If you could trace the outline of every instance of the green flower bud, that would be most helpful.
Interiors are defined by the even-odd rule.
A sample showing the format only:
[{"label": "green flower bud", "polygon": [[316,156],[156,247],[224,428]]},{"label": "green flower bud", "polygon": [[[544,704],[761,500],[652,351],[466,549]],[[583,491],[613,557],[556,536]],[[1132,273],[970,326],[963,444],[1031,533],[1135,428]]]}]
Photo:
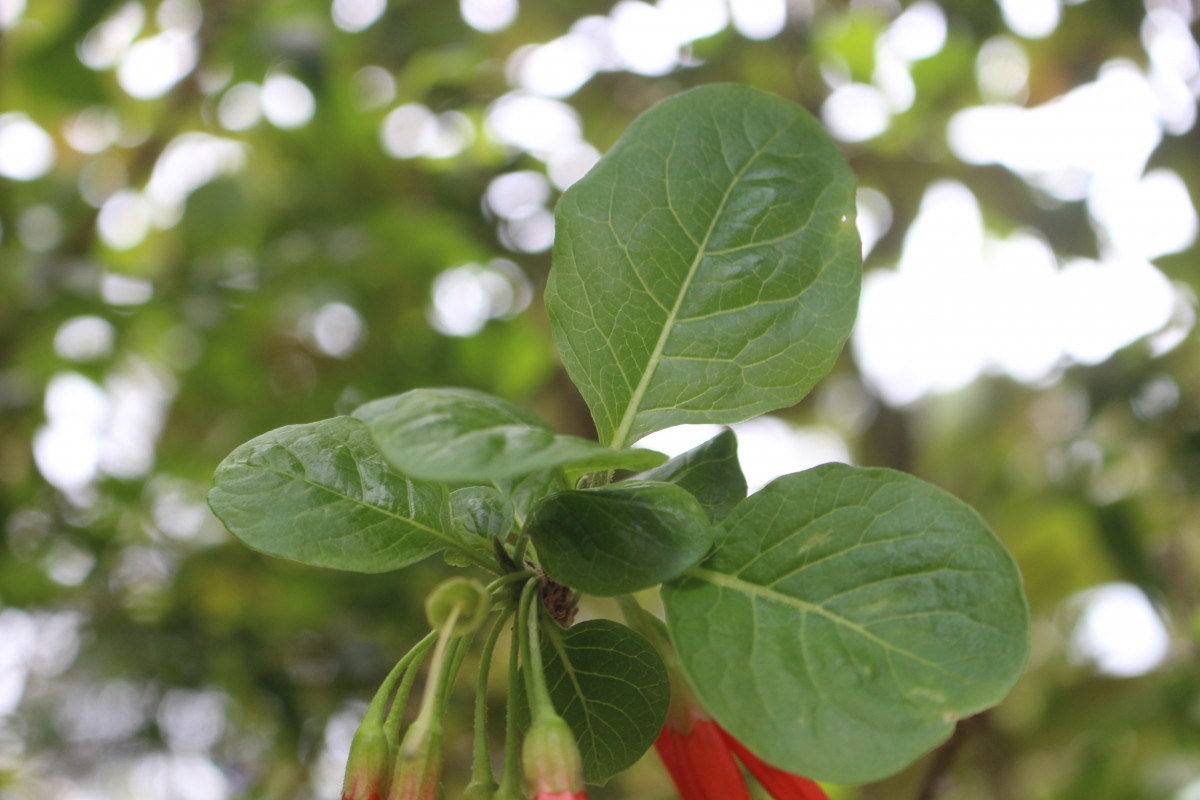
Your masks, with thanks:
[{"label": "green flower bud", "polygon": [[400,751],[392,776],[388,800],[439,800],[441,775],[443,763],[443,748],[441,725],[432,725],[424,730],[415,725],[406,734],[400,746]]},{"label": "green flower bud", "polygon": [[487,590],[479,581],[468,578],[452,578],[438,585],[426,600],[425,608],[428,621],[434,629],[441,629],[457,606],[459,612],[452,633],[457,636],[469,633],[477,629],[486,619],[491,609],[491,599]]},{"label": "green flower bud", "polygon": [[380,800],[386,792],[393,764],[393,754],[382,726],[369,715],[360,725],[353,738],[345,774],[342,796],[343,800]]},{"label": "green flower bud", "polygon": [[526,735],[522,750],[522,758],[526,781],[538,793],[579,792],[583,789],[582,761],[574,735],[567,723],[560,716],[551,716],[534,723]]}]

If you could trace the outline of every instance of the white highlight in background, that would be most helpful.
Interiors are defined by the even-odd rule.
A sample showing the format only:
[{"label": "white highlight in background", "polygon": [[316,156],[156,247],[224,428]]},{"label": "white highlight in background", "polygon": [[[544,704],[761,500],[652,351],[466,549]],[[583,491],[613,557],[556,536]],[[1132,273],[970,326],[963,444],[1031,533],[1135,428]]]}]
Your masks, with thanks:
[{"label": "white highlight in background", "polygon": [[29,181],[42,177],[51,169],[55,160],[54,143],[48,133],[23,113],[15,112],[0,115],[0,176],[14,180]]},{"label": "white highlight in background", "polygon": [[489,33],[495,33],[503,30],[510,26],[515,19],[519,9],[517,0],[460,0],[460,12],[463,19],[466,23],[480,32]]},{"label": "white highlight in background", "polygon": [[[739,462],[747,481],[749,493],[756,492],[777,477],[832,462],[851,463],[849,452],[845,442],[836,432],[822,426],[794,426],[777,417],[767,415],[730,426],[737,437]],[[637,442],[638,447],[659,451],[674,457],[702,444],[719,434],[724,426],[699,424],[674,426],[651,434]]]},{"label": "white highlight in background", "polygon": [[1169,652],[1169,638],[1161,617],[1144,593],[1137,587],[1128,583],[1110,583],[1087,590],[1073,597],[1068,603],[1079,607],[1079,615],[1071,634],[1070,657],[1074,663],[1093,663],[1099,672],[1118,677],[1134,677],[1151,672],[1164,662]]},{"label": "white highlight in background", "polygon": [[331,15],[335,26],[344,31],[354,33],[364,30],[374,24],[383,14],[386,10],[387,4],[386,0],[333,0]]},{"label": "white highlight in background", "polygon": [[263,84],[261,92],[261,101],[263,113],[270,123],[281,129],[293,129],[301,127],[308,123],[316,110],[316,102],[312,93],[304,83],[289,75],[278,73],[268,76]]},{"label": "white highlight in background", "polygon": [[961,184],[945,181],[930,186],[908,231],[898,267],[869,271],[864,277],[859,321],[852,339],[856,359],[867,383],[890,404],[905,405],[927,394],[958,390],[987,371],[1003,372],[1020,381],[1035,383],[1053,378],[1058,370],[1072,363],[1097,364],[1121,349],[1168,326],[1177,304],[1176,292],[1164,275],[1143,259],[1109,257],[1100,262],[1077,259],[1059,268],[1050,247],[1034,234],[1019,231],[1002,240],[986,237],[978,204],[973,194]]}]

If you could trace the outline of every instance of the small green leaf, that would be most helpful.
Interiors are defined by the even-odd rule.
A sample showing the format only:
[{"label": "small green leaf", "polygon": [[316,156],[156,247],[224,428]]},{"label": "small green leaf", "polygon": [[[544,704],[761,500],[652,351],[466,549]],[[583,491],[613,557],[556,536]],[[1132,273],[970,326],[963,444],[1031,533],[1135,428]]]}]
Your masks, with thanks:
[{"label": "small green leaf", "polygon": [[948,737],[957,719],[996,704],[1019,678],[1029,650],[1029,614],[1019,574],[1011,556],[973,509],[942,490],[902,473],[832,464],[778,479],[740,504],[718,529],[714,554],[663,590],[670,632],[685,671],[707,710],[731,733],[766,760],[788,770],[841,784],[876,780],[898,770]]},{"label": "small green leaf", "polygon": [[558,491],[558,482],[552,470],[547,470],[531,475],[527,475],[516,481],[509,481],[511,488],[509,492],[509,498],[512,502],[512,514],[516,519],[516,524],[523,528],[530,511],[547,495]]},{"label": "small green leaf", "polygon": [[700,503],[713,523],[717,523],[730,513],[747,495],[747,483],[738,461],[736,437],[731,429],[725,429],[714,438],[672,459],[660,466],[637,475],[635,479],[673,483],[689,491]]},{"label": "small green leaf", "polygon": [[406,479],[383,458],[363,423],[346,416],[281,428],[258,437],[234,450],[218,467],[208,504],[229,530],[252,549],[318,566],[368,573],[384,572],[409,565],[458,542],[450,531],[449,497],[444,486]]},{"label": "small green leaf", "polygon": [[537,417],[500,399],[472,390],[446,388],[442,389],[419,389],[367,403],[354,411],[353,416],[365,422],[385,456],[405,474],[423,479],[459,483],[487,482],[569,465],[597,469],[645,469],[666,461],[665,455],[646,450],[613,450],[581,438],[557,434]]},{"label": "small green leaf", "polygon": [[534,508],[526,527],[546,571],[556,580],[583,592],[601,595],[619,595],[656,585],[677,576],[701,559],[711,546],[713,535],[703,508],[685,489],[666,483],[631,481],[589,489],[565,491],[551,495]]},{"label": "small green leaf", "polygon": [[556,207],[556,234],[545,302],[563,364],[592,411],[601,442],[620,448],[648,433],[681,423],[731,423],[798,402],[834,364],[857,315],[862,254],[855,224],[855,178],[832,139],[801,106],[750,87],[717,84],[692,89],[660,103],[637,119],[593,169],[565,192]]},{"label": "small green leaf", "polygon": [[612,776],[632,766],[654,742],[664,722],[670,700],[670,687],[665,667],[653,645],[641,635],[616,622],[601,619],[584,622],[565,630],[547,626],[543,643],[544,669],[550,694],[556,710],[566,721],[576,736],[582,757],[585,782],[602,785]]},{"label": "small green leaf", "polygon": [[493,487],[487,486],[470,486],[453,491],[450,496],[452,515],[455,528],[469,536],[475,536],[487,539],[504,537],[512,528],[514,521],[513,506],[508,497]]}]

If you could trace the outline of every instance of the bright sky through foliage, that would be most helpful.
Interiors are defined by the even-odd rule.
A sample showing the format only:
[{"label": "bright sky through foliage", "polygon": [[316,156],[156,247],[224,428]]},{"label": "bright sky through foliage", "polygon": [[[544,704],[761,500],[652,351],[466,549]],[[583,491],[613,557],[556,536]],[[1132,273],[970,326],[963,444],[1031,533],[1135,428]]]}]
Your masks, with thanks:
[{"label": "bright sky through foliage", "polygon": [[[755,492],[779,476],[831,462],[852,463],[845,441],[835,431],[822,426],[796,427],[775,416],[763,416],[753,420],[731,426],[737,436],[739,463],[746,477],[749,492]],[[638,442],[638,446],[676,456],[696,447],[720,433],[723,427],[716,425],[681,425],[662,430],[645,437]]]},{"label": "bright sky through foliage", "polygon": [[1070,654],[1075,663],[1091,664],[1101,673],[1118,677],[1133,677],[1148,673],[1160,665],[1168,655],[1170,644],[1168,634],[1161,617],[1142,590],[1129,583],[1109,583],[1088,590],[1075,597],[1070,604],[1077,608],[1078,618],[1071,633]]}]

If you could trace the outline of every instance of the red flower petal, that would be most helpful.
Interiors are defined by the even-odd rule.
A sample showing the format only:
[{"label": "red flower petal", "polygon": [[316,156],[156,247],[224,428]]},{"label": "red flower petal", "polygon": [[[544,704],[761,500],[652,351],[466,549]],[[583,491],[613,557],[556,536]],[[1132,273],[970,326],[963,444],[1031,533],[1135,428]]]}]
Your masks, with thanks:
[{"label": "red flower petal", "polygon": [[788,772],[768,764],[760,759],[751,752],[739,741],[722,729],[720,733],[728,746],[775,800],[828,800],[827,795],[819,785],[810,779]]},{"label": "red flower petal", "polygon": [[750,800],[750,796],[738,766],[723,738],[719,727],[713,720],[692,716],[690,729],[684,733],[667,722],[656,742],[656,749],[684,800]]}]

